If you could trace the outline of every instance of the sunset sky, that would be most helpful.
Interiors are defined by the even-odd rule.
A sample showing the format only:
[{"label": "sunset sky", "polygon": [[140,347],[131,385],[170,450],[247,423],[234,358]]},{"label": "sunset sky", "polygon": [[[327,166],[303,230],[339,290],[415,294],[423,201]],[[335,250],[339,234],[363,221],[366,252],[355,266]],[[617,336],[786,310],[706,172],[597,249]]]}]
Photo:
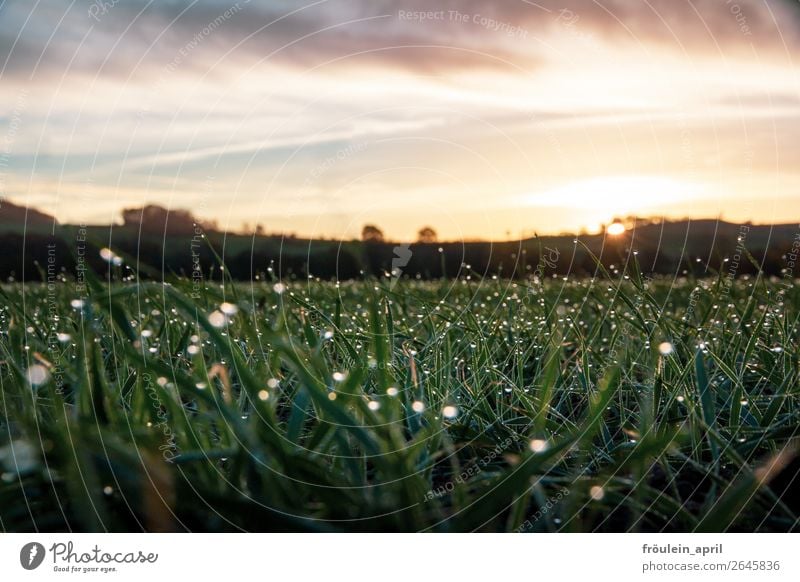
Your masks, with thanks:
[{"label": "sunset sky", "polygon": [[120,208],[151,203],[188,210],[232,230],[259,223],[269,232],[291,232],[314,237],[356,237],[364,223],[377,223],[391,238],[408,239],[428,223],[445,239],[500,239],[597,227],[618,215],[714,217],[763,223],[800,221],[800,4],[795,0],[458,0],[203,1],[87,0],[0,1],[0,192],[12,202],[40,207],[64,222],[104,223],[119,219]]}]

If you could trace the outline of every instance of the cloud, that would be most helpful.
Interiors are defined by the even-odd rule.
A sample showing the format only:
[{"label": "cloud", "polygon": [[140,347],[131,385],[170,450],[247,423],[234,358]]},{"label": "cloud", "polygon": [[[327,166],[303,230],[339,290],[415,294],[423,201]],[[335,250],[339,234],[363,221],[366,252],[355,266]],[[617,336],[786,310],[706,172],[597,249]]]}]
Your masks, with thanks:
[{"label": "cloud", "polygon": [[[95,202],[111,213],[118,192],[126,204],[172,196],[190,201],[209,172],[217,176],[220,191],[238,193],[248,204],[268,198],[278,208],[306,193],[330,200],[331,212],[354,208],[368,199],[385,206],[394,200],[436,201],[454,207],[498,199],[499,174],[505,191],[514,193],[556,189],[566,180],[591,179],[603,171],[620,175],[692,173],[734,176],[726,184],[743,183],[744,168],[754,176],[753,193],[779,170],[781,195],[794,186],[800,150],[795,141],[799,108],[796,68],[789,60],[800,48],[797,4],[780,0],[308,0],[125,0],[0,0],[0,90],[12,104],[25,86],[25,105],[8,159],[8,193],[21,199],[59,196],[76,216],[86,205],[67,204],[93,179]],[[310,172],[341,148],[368,140],[371,145],[303,188]],[[420,166],[458,177],[452,183],[409,168]],[[466,150],[478,152],[492,164],[480,165]],[[317,206],[303,199],[297,206],[313,214]],[[382,177],[368,183],[360,178],[373,173]],[[10,119],[0,117],[0,132]],[[344,188],[355,180],[361,189]]]},{"label": "cloud", "polygon": [[[800,47],[797,4],[786,0],[502,0],[446,0],[432,3],[426,0],[318,0],[300,5],[286,0],[276,0],[269,3],[183,0],[172,2],[145,0],[95,0],[88,2],[10,0],[0,6],[0,62],[6,61],[1,77],[37,78],[76,74],[109,77],[145,76],[180,59],[175,74],[194,74],[223,58],[225,67],[250,64],[261,59],[304,68],[339,59],[350,66],[395,67],[425,74],[474,68],[506,69],[515,65],[529,69],[541,63],[548,35],[570,32],[594,37],[601,41],[667,45],[678,51],[698,51],[731,55],[748,51],[788,53]],[[414,18],[415,13],[428,13],[426,18]]]},{"label": "cloud", "polygon": [[52,79],[63,74],[120,78],[149,75],[173,64],[174,73],[191,75],[206,69],[223,56],[226,66],[245,65],[262,60],[306,68],[330,61],[343,60],[363,66],[391,66],[426,73],[452,68],[495,67],[506,61],[531,61],[500,43],[487,42],[482,34],[467,35],[446,23],[432,26],[398,20],[397,11],[375,4],[332,1],[311,3],[300,7],[280,1],[267,6],[241,1],[231,4],[216,2],[200,4],[192,1],[162,4],[141,0],[124,0],[90,16],[85,5],[50,2],[43,6],[17,1],[7,2],[0,10],[0,54],[7,57],[1,75],[5,77]]}]

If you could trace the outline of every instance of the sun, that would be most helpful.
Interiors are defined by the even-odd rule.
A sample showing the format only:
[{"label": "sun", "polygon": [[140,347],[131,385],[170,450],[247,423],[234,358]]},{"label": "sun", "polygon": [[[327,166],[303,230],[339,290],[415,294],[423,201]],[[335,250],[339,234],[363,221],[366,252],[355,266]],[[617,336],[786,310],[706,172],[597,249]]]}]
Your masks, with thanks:
[{"label": "sun", "polygon": [[603,175],[568,181],[534,193],[525,193],[518,198],[524,206],[537,207],[552,214],[554,220],[570,224],[571,228],[618,237],[624,234],[628,228],[616,217],[633,217],[662,216],[670,208],[691,203],[704,197],[708,198],[714,191],[705,182],[664,175],[641,174],[637,175]]},{"label": "sun", "polygon": [[626,230],[625,225],[618,221],[615,221],[609,225],[606,229],[606,234],[613,236],[619,236],[625,233]]}]

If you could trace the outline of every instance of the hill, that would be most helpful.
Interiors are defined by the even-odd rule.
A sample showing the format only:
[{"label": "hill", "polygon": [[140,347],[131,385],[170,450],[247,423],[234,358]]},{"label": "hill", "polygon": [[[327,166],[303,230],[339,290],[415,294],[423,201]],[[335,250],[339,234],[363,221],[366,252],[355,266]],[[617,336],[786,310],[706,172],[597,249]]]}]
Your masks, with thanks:
[{"label": "hill", "polygon": [[42,230],[43,228],[50,229],[59,222],[54,217],[34,208],[15,204],[0,197],[0,233],[7,232],[24,232],[31,229],[38,231]]},{"label": "hill", "polygon": [[780,275],[793,264],[789,258],[800,246],[800,226],[796,224],[767,225],[737,224],[716,220],[632,221],[623,235],[577,235],[545,236],[517,241],[399,243],[381,240],[357,241],[314,240],[273,235],[250,235],[218,232],[209,224],[199,224],[189,213],[152,207],[126,210],[125,224],[83,227],[76,225],[54,225],[54,218],[36,210],[7,203],[0,209],[0,242],[5,250],[0,261],[0,278],[40,279],[40,267],[54,258],[59,269],[74,273],[78,253],[98,272],[106,273],[108,266],[100,257],[99,250],[108,246],[144,278],[159,279],[178,274],[204,279],[218,277],[221,258],[234,279],[313,277],[344,280],[361,278],[365,275],[430,279],[469,276],[535,277],[590,276],[597,273],[597,257],[605,268],[614,269],[636,258],[643,273],[677,276],[690,273],[704,276],[724,271],[734,276],[756,273],[759,268],[770,275]]}]

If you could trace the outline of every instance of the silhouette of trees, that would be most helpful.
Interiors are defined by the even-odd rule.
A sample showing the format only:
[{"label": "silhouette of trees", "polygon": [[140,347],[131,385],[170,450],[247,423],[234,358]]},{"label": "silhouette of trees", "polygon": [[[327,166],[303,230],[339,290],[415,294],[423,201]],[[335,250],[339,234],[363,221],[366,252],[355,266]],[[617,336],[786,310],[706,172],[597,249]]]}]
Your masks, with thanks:
[{"label": "silhouette of trees", "polygon": [[418,242],[423,243],[433,243],[437,242],[438,238],[436,231],[430,226],[425,226],[418,231]]},{"label": "silhouette of trees", "polygon": [[368,224],[363,227],[362,232],[362,239],[364,242],[379,243],[384,242],[384,235],[381,229],[376,226],[371,224]]},{"label": "silhouette of trees", "polygon": [[122,211],[123,226],[136,228],[147,234],[189,235],[194,233],[197,225],[206,230],[214,230],[214,223],[204,223],[196,219],[189,211],[182,209],[168,209],[158,205],[151,204],[140,208],[127,208]]},{"label": "silhouette of trees", "polygon": [[203,221],[195,218],[190,211],[179,208],[170,209],[156,204],[149,204],[141,208],[126,208],[122,210],[122,222],[124,226],[132,227],[151,234],[195,234],[195,229],[199,227],[208,232],[213,232],[217,230],[217,220]]}]

